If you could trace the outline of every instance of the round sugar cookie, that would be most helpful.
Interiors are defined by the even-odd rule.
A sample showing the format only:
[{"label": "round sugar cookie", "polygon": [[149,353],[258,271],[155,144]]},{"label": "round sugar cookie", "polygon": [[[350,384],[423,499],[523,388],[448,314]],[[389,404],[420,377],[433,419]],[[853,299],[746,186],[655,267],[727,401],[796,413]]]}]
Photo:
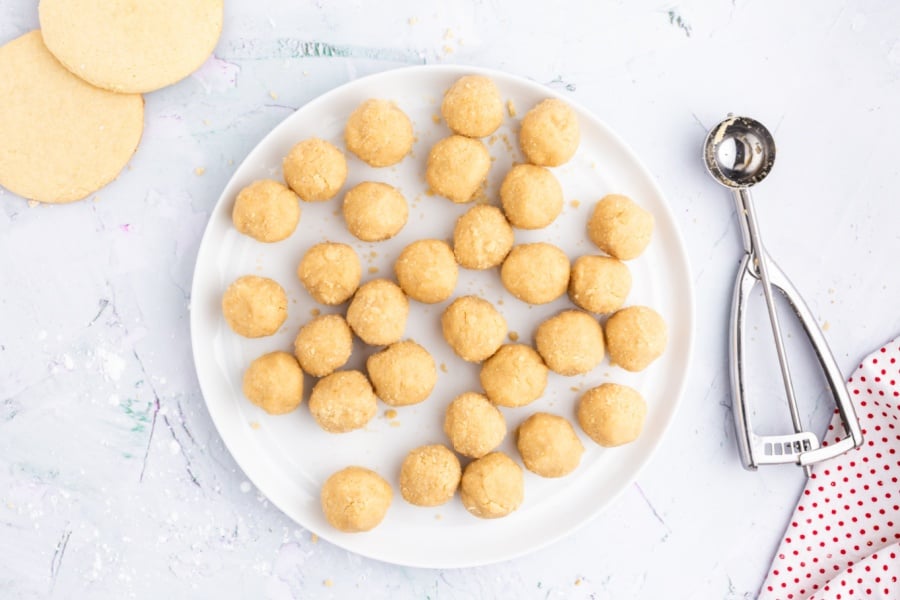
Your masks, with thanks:
[{"label": "round sugar cookie", "polygon": [[40,31],[34,30],[0,47],[0,181],[0,185],[22,197],[48,203],[63,203],[82,199],[112,181],[125,166],[136,150],[143,128],[143,99],[138,95],[115,94],[92,86],[67,71],[50,53],[44,45]]},{"label": "round sugar cookie", "polygon": [[200,67],[211,53],[220,36],[223,20],[223,0],[155,0],[151,2],[82,0],[40,0],[39,15],[43,38],[48,48],[59,61],[80,78],[98,87],[117,92],[132,93],[150,92],[179,81]]}]

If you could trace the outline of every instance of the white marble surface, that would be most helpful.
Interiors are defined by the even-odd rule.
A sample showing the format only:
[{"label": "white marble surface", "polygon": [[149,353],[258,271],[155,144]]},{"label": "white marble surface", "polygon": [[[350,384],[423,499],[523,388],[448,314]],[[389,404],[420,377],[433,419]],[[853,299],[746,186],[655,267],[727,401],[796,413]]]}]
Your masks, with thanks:
[{"label": "white marble surface", "polygon": [[[770,125],[780,146],[776,168],[757,195],[767,245],[818,315],[845,373],[867,351],[899,331],[900,205],[893,192],[898,171],[894,143],[900,134],[900,5],[887,0],[853,3],[834,0],[797,3],[734,1],[591,3],[591,10],[556,10],[541,2],[395,2],[390,9],[352,3],[229,0],[223,40],[201,71],[172,88],[148,95],[145,137],[128,171],[92,199],[67,206],[31,206],[8,193],[0,194],[0,598],[254,597],[289,598],[753,598],[802,483],[800,471],[790,467],[745,473],[736,460],[727,388],[726,329],[731,284],[741,247],[729,197],[705,176],[699,157],[704,132],[728,111],[751,114]],[[438,571],[401,568],[361,558],[312,538],[267,503],[235,465],[210,422],[193,372],[188,331],[190,282],[200,235],[222,187],[245,154],[292,109],[338,84],[367,73],[421,62],[456,62],[508,70],[565,91],[593,110],[630,143],[658,178],[680,222],[692,263],[699,317],[692,371],[678,416],[657,455],[628,491],[600,517],[569,538],[523,559],[478,569]],[[7,0],[0,4],[0,43],[38,25],[33,0]],[[805,419],[819,427],[829,411],[821,383],[801,360],[798,372]],[[754,382],[763,398],[775,398],[779,381],[761,377]],[[803,351],[793,335],[788,347]]]}]

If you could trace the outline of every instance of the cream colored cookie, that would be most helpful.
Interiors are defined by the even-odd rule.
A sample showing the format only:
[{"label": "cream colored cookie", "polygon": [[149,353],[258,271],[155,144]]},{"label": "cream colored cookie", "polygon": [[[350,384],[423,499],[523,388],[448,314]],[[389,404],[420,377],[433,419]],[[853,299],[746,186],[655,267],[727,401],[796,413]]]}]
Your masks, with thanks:
[{"label": "cream colored cookie", "polygon": [[536,413],[521,424],[517,431],[517,447],[527,469],[543,477],[562,477],[572,472],[579,464],[584,451],[584,447],[571,424],[562,417],[546,413]]},{"label": "cream colored cookie", "polygon": [[352,188],[344,197],[342,212],[349,231],[360,240],[371,242],[389,239],[399,233],[408,220],[408,208],[406,200],[400,191],[388,184],[376,182],[363,182]]},{"label": "cream colored cookie", "polygon": [[441,318],[441,325],[444,338],[458,356],[469,362],[480,362],[494,354],[502,343],[507,333],[507,322],[490,302],[475,296],[465,296],[456,299],[443,311]]},{"label": "cream colored cookie", "polygon": [[420,302],[432,304],[442,302],[452,295],[456,285],[458,276],[458,269],[454,254],[447,243],[440,240],[430,239],[423,239],[411,243],[402,250],[394,265],[395,274],[402,290],[410,297]]},{"label": "cream colored cookie", "polygon": [[651,213],[638,205],[626,196],[614,194],[606,196],[597,203],[588,223],[588,236],[603,251],[621,260],[631,260],[642,254],[650,241],[654,227],[654,217]]},{"label": "cream colored cookie", "polygon": [[394,343],[385,349],[370,356],[367,360],[366,367],[377,396],[389,406],[402,406],[416,404],[425,400],[431,393],[437,381],[437,373],[434,360],[429,352],[425,348],[410,340]]},{"label": "cream colored cookie", "polygon": [[238,231],[261,242],[270,243],[284,240],[294,232],[300,219],[301,212],[297,195],[287,187],[280,183],[272,180],[257,180],[242,189],[238,194],[232,212],[233,224]]},{"label": "cream colored cookie", "polygon": [[519,299],[530,304],[543,304],[551,302],[565,293],[568,286],[570,273],[570,263],[564,252],[556,246],[542,242],[514,246],[501,267],[501,281],[506,290]]},{"label": "cream colored cookie", "polygon": [[370,99],[365,101],[350,115],[344,131],[344,138],[347,149],[372,167],[384,167],[398,163],[411,152],[414,140],[412,123],[404,112],[392,102],[386,100]]},{"label": "cream colored cookie", "polygon": [[641,371],[663,354],[667,343],[667,326],[662,317],[651,308],[642,306],[632,306],[617,311],[606,322],[606,341],[611,363],[619,366],[628,371]]},{"label": "cream colored cookie", "polygon": [[359,370],[335,371],[319,380],[315,385],[310,395],[309,404],[310,411],[321,428],[329,433],[344,433],[362,428],[374,417],[377,410],[377,399],[367,378]]},{"label": "cream colored cookie", "polygon": [[361,467],[351,466],[335,473],[328,478],[322,487],[320,499],[322,508],[327,521],[339,531],[352,533],[369,531],[381,523],[391,503],[393,494],[390,484],[375,472]]},{"label": "cream colored cookie", "polygon": [[584,432],[599,445],[607,447],[615,447],[634,441],[642,431],[647,411],[646,403],[640,394],[632,388],[622,385],[607,383],[586,391],[579,400],[577,408],[577,419]]},{"label": "cream colored cookie", "polygon": [[347,309],[347,321],[355,334],[368,345],[388,345],[400,340],[404,333],[409,310],[409,303],[403,291],[394,283],[385,279],[376,279],[361,285]]},{"label": "cream colored cookie", "polygon": [[344,366],[348,361],[352,352],[352,333],[343,316],[334,314],[317,316],[300,328],[294,342],[294,353],[304,371],[315,377],[323,377]]},{"label": "cream colored cookie", "polygon": [[491,163],[490,155],[484,144],[480,140],[454,135],[435,143],[429,154],[426,169],[426,181],[434,193],[445,197],[456,203],[466,203],[472,201],[485,182]]},{"label": "cream colored cookie", "polygon": [[482,394],[468,392],[460,395],[451,402],[446,411],[443,428],[455,451],[465,456],[479,458],[496,449],[506,436],[507,428],[503,414]]},{"label": "cream colored cookie", "polygon": [[506,455],[500,452],[493,452],[470,463],[466,468],[461,479],[460,488],[461,499],[465,508],[476,517],[485,518],[498,518],[506,516],[517,509],[524,500],[524,479],[521,467]]},{"label": "cream colored cookie", "polygon": [[538,353],[529,346],[522,344],[508,344],[503,346],[492,356],[483,363],[480,374],[480,382],[489,400],[496,405],[507,407],[517,407],[524,406],[538,399],[546,389],[548,378],[548,369]]},{"label": "cream colored cookie", "polygon": [[475,205],[457,219],[453,235],[453,250],[457,261],[463,268],[483,270],[500,265],[512,248],[515,234],[500,209],[489,205]]},{"label": "cream colored cookie", "polygon": [[519,164],[512,167],[503,180],[500,190],[501,203],[506,216],[512,226],[523,229],[540,229],[548,226],[558,217],[562,210],[564,201],[562,188],[555,176],[548,169],[530,164]]},{"label": "cream colored cookie", "polygon": [[326,201],[336,196],[346,181],[348,169],[346,160],[342,152],[329,142],[318,138],[309,138],[294,145],[283,161],[283,172],[285,180],[289,186],[303,201],[310,202]]},{"label": "cream colored cookie", "polygon": [[527,159],[535,165],[552,167],[561,165],[569,161],[575,153],[580,142],[580,130],[577,116],[570,106],[561,100],[553,98],[542,101],[529,111],[522,120],[519,136],[520,146]]},{"label": "cream colored cookie", "polygon": [[153,91],[175,83],[198,69],[211,54],[219,38],[223,22],[223,0],[154,0],[150,2],[99,2],[95,0],[40,0],[39,14],[43,37],[47,46],[60,62],[82,79],[98,87],[118,92],[132,93]]},{"label": "cream colored cookie", "polygon": [[451,500],[457,489],[461,478],[461,465],[454,453],[444,446],[438,444],[418,447],[408,453],[401,466],[400,477],[400,491],[405,500],[414,505],[428,507],[441,505]]},{"label": "cream colored cookie", "polygon": [[336,305],[347,301],[358,290],[362,273],[360,261],[355,251],[347,244],[331,242],[324,242],[312,246],[306,253],[298,266],[297,275],[306,290],[317,302],[328,305]]},{"label": "cream colored cookie", "polygon": [[548,368],[557,373],[568,376],[587,373],[599,364],[604,359],[604,341],[602,329],[598,321],[586,313],[576,310],[566,310],[544,321],[537,329],[535,337],[535,346]]},{"label": "cream colored cookie", "polygon": [[601,314],[609,313],[621,308],[631,289],[632,277],[628,267],[622,262],[612,257],[586,255],[576,259],[572,265],[568,291],[571,301],[581,308],[590,312]]},{"label": "cream colored cookie", "polygon": [[143,99],[138,95],[117,94],[96,88],[71,74],[53,57],[44,45],[40,31],[32,31],[0,47],[0,185],[22,197],[48,203],[63,203],[82,199],[114,180],[135,152],[143,130]]},{"label": "cream colored cookie", "polygon": [[294,357],[288,353],[279,351],[266,354],[254,360],[245,372],[243,379],[243,393],[250,401],[270,414],[279,415],[293,411],[301,404],[303,392],[303,372]]},{"label": "cream colored cookie", "polygon": [[281,326],[287,318],[287,297],[282,287],[272,279],[249,275],[235,280],[226,290],[222,299],[222,310],[226,321],[233,331],[245,337],[252,338],[264,337],[274,334]]},{"label": "cream colored cookie", "polygon": [[459,78],[445,93],[441,107],[441,113],[449,128],[458,134],[470,137],[485,137],[495,132],[502,123],[504,107],[500,93],[493,81],[487,77],[476,75],[469,75]]}]

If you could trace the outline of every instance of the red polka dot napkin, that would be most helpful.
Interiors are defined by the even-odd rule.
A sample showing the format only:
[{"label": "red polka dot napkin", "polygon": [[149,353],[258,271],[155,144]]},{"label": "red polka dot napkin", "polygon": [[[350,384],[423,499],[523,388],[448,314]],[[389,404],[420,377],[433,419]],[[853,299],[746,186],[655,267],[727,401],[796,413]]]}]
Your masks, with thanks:
[{"label": "red polka dot napkin", "polygon": [[[815,465],[786,531],[759,596],[761,600],[793,600],[900,599],[900,450],[900,337],[867,357],[850,378],[848,384],[865,440],[862,446],[830,461]],[[838,440],[843,427],[837,413],[831,422],[824,444]]]}]

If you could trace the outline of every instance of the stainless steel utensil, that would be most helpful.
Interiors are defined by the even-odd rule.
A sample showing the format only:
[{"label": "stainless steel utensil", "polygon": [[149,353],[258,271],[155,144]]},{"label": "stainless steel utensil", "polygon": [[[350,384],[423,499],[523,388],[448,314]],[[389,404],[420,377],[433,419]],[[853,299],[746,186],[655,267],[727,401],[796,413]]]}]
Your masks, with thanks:
[{"label": "stainless steel utensil", "polygon": [[[749,188],[760,182],[769,174],[775,160],[775,143],[769,131],[758,121],[746,117],[730,116],[710,130],[705,142],[704,155],[706,168],[715,180],[733,191],[744,244],[745,254],[740,266],[734,290],[731,317],[730,352],[733,410],[741,458],[746,469],[754,470],[762,464],[794,463],[803,466],[808,475],[812,464],[835,457],[863,443],[862,433],[842,375],[822,333],[809,309],[789,279],[768,255],[761,241],[756,215]],[[757,435],[752,428],[744,375],[744,363],[746,328],[746,308],[751,292],[758,283],[762,286],[794,433],[786,435]],[[773,289],[778,290],[787,300],[800,321],[822,369],[843,423],[845,436],[835,443],[822,445],[815,433],[803,431],[773,295]]]}]

